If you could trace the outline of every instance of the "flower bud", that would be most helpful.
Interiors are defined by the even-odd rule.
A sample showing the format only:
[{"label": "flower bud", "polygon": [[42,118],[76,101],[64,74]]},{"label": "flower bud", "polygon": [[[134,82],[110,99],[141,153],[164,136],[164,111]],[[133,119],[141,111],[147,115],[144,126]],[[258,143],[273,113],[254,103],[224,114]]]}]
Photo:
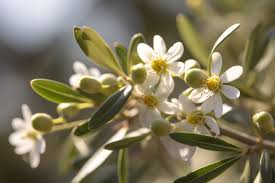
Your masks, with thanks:
[{"label": "flower bud", "polygon": [[207,75],[200,69],[194,68],[189,70],[185,73],[184,80],[190,87],[194,88],[198,88],[203,87],[207,78]]},{"label": "flower bud", "polygon": [[140,64],[135,65],[131,67],[131,77],[134,82],[140,84],[144,82],[146,78],[147,74],[147,72],[143,64],[140,63]]},{"label": "flower bud", "polygon": [[119,89],[118,85],[118,81],[116,76],[112,74],[108,73],[101,75],[100,79],[102,86],[103,84],[102,90],[101,92],[106,95],[109,95],[113,93]]},{"label": "flower bud", "polygon": [[79,106],[75,103],[62,103],[57,106],[57,110],[58,114],[62,116],[66,119],[70,119],[74,117],[79,114],[80,110],[78,107]]},{"label": "flower bud", "polygon": [[272,115],[270,113],[263,111],[258,113],[257,113],[253,115],[253,123],[259,128],[261,132],[267,133],[271,131],[274,127],[274,121]]},{"label": "flower bud", "polygon": [[164,120],[158,120],[154,121],[151,125],[151,129],[155,135],[160,136],[165,136],[170,134],[168,133],[170,133],[172,129],[172,126],[168,121]]},{"label": "flower bud", "polygon": [[51,131],[51,130],[53,126],[53,119],[48,114],[42,113],[36,113],[38,114],[34,114],[31,119],[32,123],[32,127],[36,130],[42,132],[47,132]]},{"label": "flower bud", "polygon": [[80,83],[79,85],[81,90],[82,90],[87,93],[91,94],[98,93],[101,91],[101,83],[94,77],[88,76],[84,76],[80,79]]}]

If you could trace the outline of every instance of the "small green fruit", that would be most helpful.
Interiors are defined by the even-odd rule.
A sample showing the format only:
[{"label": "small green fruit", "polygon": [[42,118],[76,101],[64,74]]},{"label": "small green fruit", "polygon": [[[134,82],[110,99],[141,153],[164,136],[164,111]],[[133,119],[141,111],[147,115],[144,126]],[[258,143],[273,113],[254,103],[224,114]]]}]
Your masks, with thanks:
[{"label": "small green fruit", "polygon": [[32,123],[32,127],[36,130],[42,132],[47,132],[51,131],[51,130],[53,126],[53,119],[48,114],[42,113],[36,113],[38,114],[34,114],[31,119]]},{"label": "small green fruit", "polygon": [[95,77],[89,76],[83,76],[80,81],[80,89],[87,93],[91,94],[98,93],[101,91],[101,84]]},{"label": "small green fruit", "polygon": [[131,77],[134,82],[140,84],[144,82],[147,76],[147,72],[143,64],[140,63],[140,64],[135,65],[131,67]]},{"label": "small green fruit", "polygon": [[172,129],[172,125],[167,121],[163,120],[156,120],[158,121],[154,121],[151,125],[151,129],[155,135],[160,136],[166,136],[170,134],[168,133],[170,133]]},{"label": "small green fruit", "polygon": [[110,95],[119,89],[118,84],[118,79],[115,75],[108,73],[101,75],[100,79],[101,85],[102,83],[102,88],[101,92],[105,95],[108,96]]},{"label": "small green fruit", "polygon": [[195,88],[199,88],[204,86],[207,79],[207,76],[204,71],[203,71],[200,69],[194,68],[189,70],[185,73],[184,80],[190,87]]},{"label": "small green fruit", "polygon": [[271,114],[267,112],[263,111],[258,113],[257,113],[253,115],[253,123],[259,128],[261,132],[266,133],[270,132],[274,127],[274,120]]}]

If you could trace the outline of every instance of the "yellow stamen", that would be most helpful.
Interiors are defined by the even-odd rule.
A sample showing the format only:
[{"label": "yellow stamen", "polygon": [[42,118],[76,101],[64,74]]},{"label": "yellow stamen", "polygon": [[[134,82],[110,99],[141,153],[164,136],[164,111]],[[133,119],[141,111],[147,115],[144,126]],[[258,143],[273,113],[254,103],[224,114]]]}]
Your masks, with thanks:
[{"label": "yellow stamen", "polygon": [[200,111],[196,111],[186,117],[188,123],[189,123],[194,125],[199,123],[203,123],[204,117],[203,113],[200,112]]},{"label": "yellow stamen", "polygon": [[145,95],[143,98],[143,100],[144,104],[148,106],[149,107],[156,107],[158,105],[158,101],[157,98],[152,95]]},{"label": "yellow stamen", "polygon": [[151,66],[153,69],[157,74],[161,74],[166,72],[168,68],[168,65],[165,60],[159,59],[158,60],[154,60],[151,62]]},{"label": "yellow stamen", "polygon": [[206,84],[205,82],[207,89],[208,87],[208,90],[215,92],[219,91],[221,87],[221,82],[219,77],[217,76],[212,76],[210,77],[206,80]]},{"label": "yellow stamen", "polygon": [[38,139],[39,133],[37,131],[31,130],[33,131],[28,131],[25,136],[27,138],[33,139],[34,140]]}]

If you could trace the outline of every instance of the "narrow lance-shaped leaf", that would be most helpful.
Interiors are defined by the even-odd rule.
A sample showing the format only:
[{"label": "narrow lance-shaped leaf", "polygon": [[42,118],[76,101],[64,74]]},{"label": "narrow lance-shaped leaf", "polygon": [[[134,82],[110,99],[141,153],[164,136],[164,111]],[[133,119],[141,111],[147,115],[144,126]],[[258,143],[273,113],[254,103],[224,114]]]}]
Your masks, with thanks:
[{"label": "narrow lance-shaped leaf", "polygon": [[211,71],[210,73],[211,70],[212,60],[211,58],[212,54],[221,43],[232,33],[240,26],[239,22],[238,24],[235,24],[231,26],[222,33],[214,44],[214,45],[211,50],[208,60],[208,70],[207,68],[209,75],[211,75]]},{"label": "narrow lance-shaped leaf", "polygon": [[208,54],[208,50],[204,43],[201,41],[203,40],[200,36],[191,22],[186,16],[182,15],[178,15],[176,20],[177,24],[177,28],[179,33],[181,37],[184,42],[184,45],[187,46],[188,49],[191,53],[194,58],[200,62],[202,66],[207,67]]},{"label": "narrow lance-shaped leaf", "polygon": [[231,157],[214,163],[199,169],[190,173],[185,176],[178,179],[173,182],[175,183],[205,183],[215,178],[221,174],[232,165],[239,160],[241,156],[240,155],[236,155]]},{"label": "narrow lance-shaped leaf", "polygon": [[116,53],[117,54],[120,65],[122,68],[125,74],[128,75],[127,62],[127,55],[128,51],[127,48],[126,48],[121,44],[116,42],[115,44],[114,42],[114,46]]},{"label": "narrow lance-shaped leaf", "polygon": [[128,181],[128,149],[121,149],[119,152],[118,159],[117,168],[119,180],[119,183],[127,183]]},{"label": "narrow lance-shaped leaf", "polygon": [[56,103],[60,103],[81,102],[90,102],[92,101],[82,95],[78,92],[72,89],[71,88],[71,87],[67,85],[56,81],[45,79],[35,79],[31,81],[31,86],[34,91],[39,95],[45,99],[52,102]]},{"label": "narrow lance-shaped leaf", "polygon": [[127,64],[128,74],[130,71],[130,69],[132,65],[135,65],[139,63],[143,63],[143,62],[140,58],[137,52],[137,47],[139,43],[144,43],[145,41],[145,40],[144,36],[140,33],[136,34],[131,38],[131,40],[129,46],[127,57]]},{"label": "narrow lance-shaped leaf", "polygon": [[80,47],[85,54],[87,56],[96,64],[105,68],[110,69],[118,74],[122,74],[122,72],[120,66],[111,49],[107,43],[104,40],[96,31],[89,27],[83,26],[82,28],[76,27],[74,27],[74,35],[77,42]]},{"label": "narrow lance-shaped leaf", "polygon": [[151,131],[149,129],[145,128],[141,128],[141,129],[134,131],[128,134],[122,139],[118,141],[115,141],[111,143],[106,145],[105,148],[105,149],[114,150],[122,149],[130,146],[141,141],[147,137],[151,134]]},{"label": "narrow lance-shaped leaf", "polygon": [[186,144],[192,146],[197,146],[204,149],[216,151],[232,151],[239,152],[241,151],[240,148],[221,139],[214,137],[204,135],[189,133],[172,133],[174,134],[170,134],[170,137],[180,143]]},{"label": "narrow lance-shaped leaf", "polygon": [[131,85],[129,85],[124,87],[110,96],[105,101],[90,118],[89,121],[81,125],[76,129],[74,134],[78,136],[83,135],[104,125],[115,117],[120,111],[123,108],[131,94],[133,89]]},{"label": "narrow lance-shaped leaf", "polygon": [[[76,175],[71,182],[72,183],[78,183],[100,166],[100,165],[104,163],[106,159],[110,156],[113,151],[108,150],[104,149],[104,145],[98,149],[94,154],[83,166]],[[110,138],[107,142],[108,143],[119,140],[119,139],[123,138],[126,133],[128,129],[126,126],[116,132],[115,135]]]},{"label": "narrow lance-shaped leaf", "polygon": [[272,182],[272,171],[273,171],[270,157],[268,152],[267,151],[263,151],[261,156],[260,163],[260,171],[261,177],[263,181],[263,183],[268,183]]}]

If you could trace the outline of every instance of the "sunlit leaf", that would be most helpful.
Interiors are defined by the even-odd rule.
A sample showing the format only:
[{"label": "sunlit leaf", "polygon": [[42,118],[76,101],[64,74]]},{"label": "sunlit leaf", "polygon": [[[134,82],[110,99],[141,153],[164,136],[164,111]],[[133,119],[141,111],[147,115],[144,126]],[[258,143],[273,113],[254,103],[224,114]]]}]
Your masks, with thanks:
[{"label": "sunlit leaf", "polygon": [[118,159],[117,168],[119,180],[119,183],[127,183],[128,181],[128,149],[121,149],[119,152]]},{"label": "sunlit leaf", "polygon": [[263,182],[264,183],[271,183],[272,181],[272,173],[273,169],[272,168],[272,164],[269,153],[267,151],[263,151],[261,156],[260,163],[260,172],[261,178]]},{"label": "sunlit leaf", "polygon": [[105,149],[114,150],[122,149],[130,146],[141,141],[147,137],[151,134],[151,131],[149,129],[145,128],[141,128],[141,129],[134,131],[128,134],[122,139],[118,141],[115,141],[111,143],[106,145],[105,148]]},{"label": "sunlit leaf", "polygon": [[203,40],[200,36],[191,22],[186,16],[182,15],[178,15],[176,21],[177,19],[177,28],[180,35],[182,39],[184,44],[188,49],[191,53],[194,58],[200,62],[200,64],[204,66],[205,67],[207,67],[208,54],[208,50],[207,48],[202,41]]},{"label": "sunlit leaf", "polygon": [[119,62],[122,68],[126,75],[128,75],[127,60],[128,62],[127,58],[127,54],[128,52],[127,48],[125,48],[122,44],[118,43],[114,43],[115,50],[118,57]]},{"label": "sunlit leaf", "polygon": [[39,95],[45,99],[52,102],[57,103],[61,103],[80,102],[90,102],[92,101],[82,95],[78,92],[72,89],[67,85],[56,81],[45,79],[35,79],[31,81],[31,86],[34,91]]},{"label": "sunlit leaf", "polygon": [[[78,183],[82,180],[88,175],[90,174],[102,164],[104,163],[106,159],[110,156],[113,151],[108,150],[104,149],[104,145],[98,149],[93,155],[83,166],[76,175],[71,182],[72,183]],[[106,143],[110,143],[110,142],[119,140],[119,139],[123,138],[126,133],[128,129],[127,127],[123,127],[114,134]]]},{"label": "sunlit leaf", "polygon": [[191,133],[172,133],[174,134],[170,134],[170,137],[180,143],[186,144],[192,146],[197,146],[204,149],[216,151],[231,151],[240,152],[240,148],[221,139],[214,137],[203,135]]},{"label": "sunlit leaf", "polygon": [[135,65],[139,63],[143,63],[139,56],[137,52],[137,47],[139,43],[144,43],[145,41],[145,40],[144,36],[140,33],[133,35],[133,37],[131,39],[129,46],[127,57],[127,62],[128,60],[127,64],[128,72],[129,74],[130,67],[133,65]]},{"label": "sunlit leaf", "polygon": [[232,165],[239,160],[241,156],[240,155],[236,155],[231,157],[214,163],[199,169],[192,172],[183,177],[180,178],[174,181],[174,183],[204,183],[209,181],[215,178],[221,174]]},{"label": "sunlit leaf", "polygon": [[133,87],[130,85],[124,87],[110,96],[106,100],[97,110],[91,117],[87,122],[81,125],[76,129],[75,134],[76,135],[78,136],[83,135],[104,125],[115,117],[120,111],[123,108],[131,94]]},{"label": "sunlit leaf", "polygon": [[80,47],[85,54],[87,56],[96,64],[105,68],[106,68],[110,69],[118,74],[122,73],[120,66],[111,49],[109,46],[99,34],[93,29],[89,27],[83,26],[82,28],[76,27],[74,27],[74,35],[77,42]]}]

